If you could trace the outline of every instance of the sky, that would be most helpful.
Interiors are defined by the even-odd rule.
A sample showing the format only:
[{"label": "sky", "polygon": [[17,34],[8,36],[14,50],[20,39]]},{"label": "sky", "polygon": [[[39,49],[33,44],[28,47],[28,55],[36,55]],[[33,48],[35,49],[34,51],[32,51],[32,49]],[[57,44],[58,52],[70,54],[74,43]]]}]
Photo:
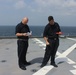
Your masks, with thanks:
[{"label": "sky", "polygon": [[60,26],[76,26],[76,0],[0,0],[0,25],[16,25],[21,22],[22,18],[27,17],[28,17],[29,21],[28,23],[29,25],[38,26],[38,25],[45,26],[48,22],[48,16],[53,16],[55,21],[59,23]]}]

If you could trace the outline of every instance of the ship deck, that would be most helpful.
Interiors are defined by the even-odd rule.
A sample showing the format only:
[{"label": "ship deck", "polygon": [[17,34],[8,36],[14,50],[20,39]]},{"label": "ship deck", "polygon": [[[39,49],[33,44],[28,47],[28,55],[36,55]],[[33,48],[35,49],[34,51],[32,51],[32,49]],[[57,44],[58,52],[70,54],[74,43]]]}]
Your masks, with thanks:
[{"label": "ship deck", "polygon": [[76,75],[76,38],[71,38],[68,37],[64,38],[58,38],[60,39],[60,43],[57,54],[56,55],[56,64],[59,66],[56,68],[50,65],[50,59],[49,61],[45,67],[41,68],[40,67],[41,64],[44,56],[45,50],[45,42],[43,38],[30,38],[29,41],[29,46],[27,54],[27,61],[31,62],[32,63],[31,65],[26,67],[27,69],[28,70],[23,70],[18,67],[18,63],[17,50],[17,39],[0,39],[0,75]]}]

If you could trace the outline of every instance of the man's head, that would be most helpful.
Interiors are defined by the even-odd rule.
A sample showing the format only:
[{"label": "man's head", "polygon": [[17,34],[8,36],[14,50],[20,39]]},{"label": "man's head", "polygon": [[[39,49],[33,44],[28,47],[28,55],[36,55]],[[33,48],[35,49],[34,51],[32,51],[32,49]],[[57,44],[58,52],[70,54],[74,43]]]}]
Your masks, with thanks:
[{"label": "man's head", "polygon": [[24,25],[28,23],[28,18],[26,17],[25,16],[22,20],[22,22]]},{"label": "man's head", "polygon": [[53,16],[49,16],[48,19],[49,23],[52,25],[54,25],[54,20]]}]

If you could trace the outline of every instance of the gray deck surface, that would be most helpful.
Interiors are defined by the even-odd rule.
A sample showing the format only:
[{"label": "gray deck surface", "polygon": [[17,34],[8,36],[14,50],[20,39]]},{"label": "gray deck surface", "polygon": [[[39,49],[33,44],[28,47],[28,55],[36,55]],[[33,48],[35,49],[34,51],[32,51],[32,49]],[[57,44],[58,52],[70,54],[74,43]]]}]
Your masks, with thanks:
[{"label": "gray deck surface", "polygon": [[[27,61],[30,61],[32,64],[31,65],[26,67],[28,69],[26,70],[21,70],[18,66],[17,50],[17,39],[0,39],[0,75],[76,75],[76,46],[75,44],[74,49],[71,49],[73,50],[69,52],[69,50],[72,50],[68,48],[72,47],[76,42],[76,38],[60,38],[60,45],[58,49],[58,54],[56,56],[57,59],[56,60],[56,62],[58,66],[57,68],[51,66],[50,63],[50,59],[49,61],[47,65],[46,65],[44,69],[42,68],[40,68],[41,63],[44,56],[45,51],[44,47],[45,49],[45,42],[43,38],[30,38],[29,41],[29,46],[27,54]],[[60,58],[57,58],[60,54],[61,54]],[[48,67],[48,66],[52,67],[51,69],[46,67]],[[65,54],[62,53],[66,52],[65,53]],[[44,72],[47,71],[46,73]],[[51,70],[48,70],[49,69]],[[44,71],[41,71],[42,70]]]}]

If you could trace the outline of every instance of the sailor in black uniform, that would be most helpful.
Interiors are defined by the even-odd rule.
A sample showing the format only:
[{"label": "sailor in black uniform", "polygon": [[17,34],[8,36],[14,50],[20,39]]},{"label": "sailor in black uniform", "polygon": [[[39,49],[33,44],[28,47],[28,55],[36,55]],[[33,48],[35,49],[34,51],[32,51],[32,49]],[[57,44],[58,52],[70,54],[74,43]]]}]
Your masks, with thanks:
[{"label": "sailor in black uniform", "polygon": [[46,65],[50,58],[51,56],[51,61],[50,65],[53,65],[54,67],[58,67],[55,63],[55,57],[59,44],[59,35],[63,34],[62,33],[60,29],[59,25],[56,21],[55,23],[54,20],[53,16],[49,16],[48,19],[49,22],[46,26],[44,30],[43,36],[46,43],[45,55],[44,56],[43,61],[41,65],[41,67],[44,67]]},{"label": "sailor in black uniform", "polygon": [[[27,63],[26,56],[26,55],[28,47],[28,42],[29,38],[27,33],[31,32],[30,31],[28,24],[27,26],[28,20],[28,18],[26,17],[22,19],[21,23],[19,23],[16,27],[16,31],[15,32],[18,39],[17,41],[18,49],[18,63],[20,68],[24,70],[26,70],[26,65],[30,65],[32,63],[28,62]],[[30,33],[30,35],[31,35],[31,34]]]}]

